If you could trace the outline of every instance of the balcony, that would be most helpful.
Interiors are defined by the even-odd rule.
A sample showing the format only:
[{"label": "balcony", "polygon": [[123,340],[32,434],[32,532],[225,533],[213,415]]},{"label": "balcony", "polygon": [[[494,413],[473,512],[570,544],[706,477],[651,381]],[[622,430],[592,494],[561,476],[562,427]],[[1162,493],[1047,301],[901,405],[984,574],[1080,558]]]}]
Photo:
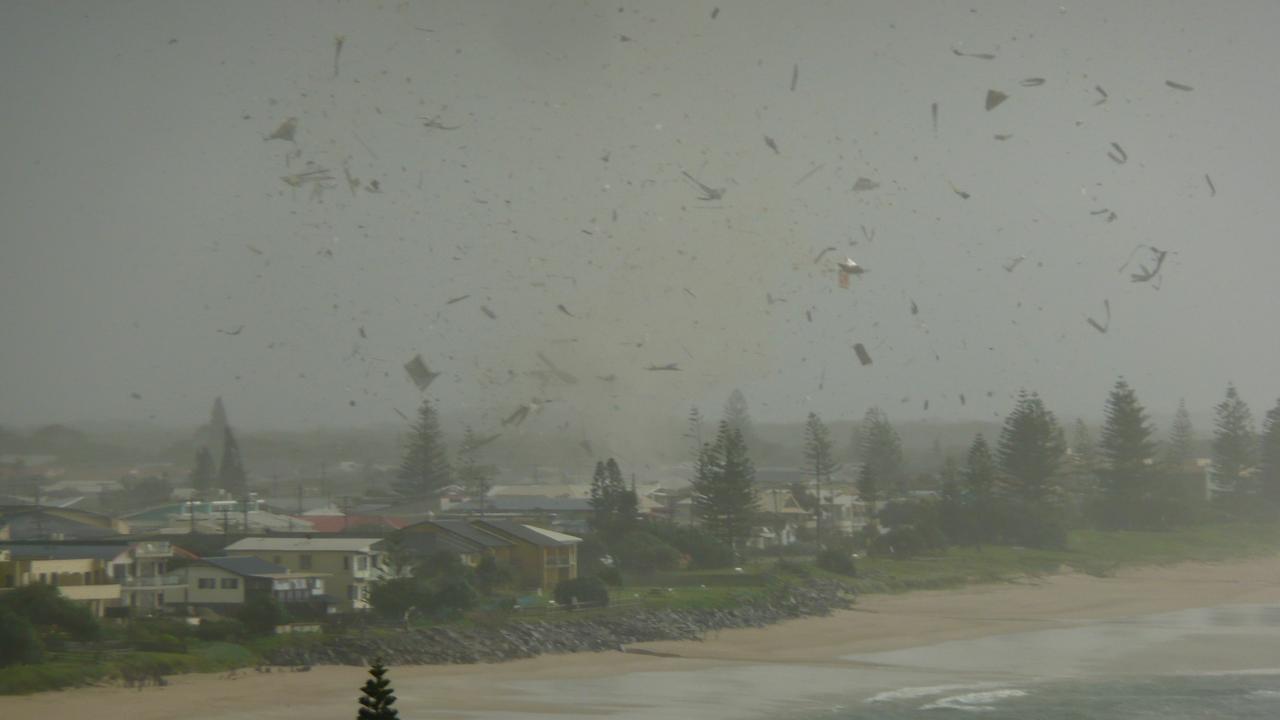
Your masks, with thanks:
[{"label": "balcony", "polygon": [[137,543],[134,547],[134,558],[167,558],[172,557],[173,553],[171,544],[167,541],[149,541]]},{"label": "balcony", "polygon": [[118,600],[121,595],[121,586],[117,584],[106,584],[102,585],[61,585],[56,587],[64,597],[74,601],[107,600]]},{"label": "balcony", "polygon": [[121,581],[121,585],[126,588],[135,589],[157,588],[185,585],[187,581],[182,576],[157,576],[128,578]]}]

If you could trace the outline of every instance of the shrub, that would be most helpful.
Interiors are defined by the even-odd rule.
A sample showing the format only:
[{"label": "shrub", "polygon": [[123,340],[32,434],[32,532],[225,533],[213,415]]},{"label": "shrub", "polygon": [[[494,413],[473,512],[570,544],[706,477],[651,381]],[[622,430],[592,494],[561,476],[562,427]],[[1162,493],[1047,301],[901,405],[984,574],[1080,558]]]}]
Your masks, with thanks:
[{"label": "shrub", "polygon": [[514,579],[514,575],[510,567],[498,564],[493,556],[484,556],[476,567],[474,573],[476,588],[484,594],[488,595],[500,589],[505,589],[512,586]]},{"label": "shrub", "polygon": [[869,555],[899,558],[909,558],[917,556],[925,550],[927,546],[922,533],[913,526],[904,526],[894,528],[872,540],[868,548]]},{"label": "shrub", "polygon": [[793,560],[779,558],[776,563],[775,569],[778,574],[791,575],[799,577],[809,577],[811,574],[808,568],[804,565]]},{"label": "shrub", "polygon": [[239,619],[244,625],[248,632],[254,635],[269,635],[274,633],[275,627],[289,621],[288,615],[282,606],[271,595],[259,593],[250,596],[239,611]]},{"label": "shrub", "polygon": [[374,583],[370,588],[369,602],[374,612],[385,619],[400,620],[410,608],[426,609],[431,603],[431,594],[426,584],[415,578],[394,578]]},{"label": "shrub", "polygon": [[816,557],[816,563],[818,567],[826,571],[853,577],[857,575],[855,563],[850,551],[833,548],[820,551]]},{"label": "shrub", "polygon": [[648,522],[643,527],[644,531],[662,540],[690,558],[690,564],[693,569],[715,569],[732,567],[734,563],[734,556],[731,548],[722,541],[702,528],[678,525],[668,522]]},{"label": "shrub", "polygon": [[474,607],[479,599],[479,594],[467,580],[455,578],[440,582],[430,597],[429,608],[436,613],[466,610]]},{"label": "shrub", "polygon": [[607,606],[609,602],[609,595],[607,585],[598,577],[581,577],[574,579],[561,581],[555,586],[554,597],[557,603],[564,606],[572,606],[576,599],[576,603],[589,603],[593,605]]},{"label": "shrub", "polygon": [[599,578],[609,586],[614,587],[622,587],[624,583],[623,576],[620,570],[615,567],[602,567],[593,573],[595,577]]},{"label": "shrub", "polygon": [[6,608],[12,612],[27,619],[33,625],[45,631],[63,631],[71,638],[78,641],[94,640],[99,636],[101,629],[97,621],[87,607],[78,604],[62,596],[55,586],[44,584],[33,584],[8,591],[0,595],[0,608]]},{"label": "shrub", "polygon": [[624,536],[618,544],[616,557],[622,570],[643,575],[649,575],[655,572],[676,569],[680,563],[680,552],[674,547],[656,536],[644,531],[634,531]]},{"label": "shrub", "polygon": [[37,663],[42,659],[43,649],[34,625],[24,617],[10,610],[0,607],[0,667],[23,663]]},{"label": "shrub", "polygon": [[208,620],[201,623],[195,630],[196,637],[202,641],[217,642],[230,642],[247,637],[248,632],[243,622],[229,618],[218,620]]}]

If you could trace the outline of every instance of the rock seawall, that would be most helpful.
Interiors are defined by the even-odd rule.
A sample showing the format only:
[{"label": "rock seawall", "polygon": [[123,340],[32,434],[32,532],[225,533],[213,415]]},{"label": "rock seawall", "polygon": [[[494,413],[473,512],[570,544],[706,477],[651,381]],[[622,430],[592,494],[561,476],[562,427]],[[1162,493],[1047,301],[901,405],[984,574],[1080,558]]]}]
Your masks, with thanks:
[{"label": "rock seawall", "polygon": [[630,643],[666,640],[701,640],[708,631],[737,628],[762,627],[793,618],[830,614],[833,610],[848,608],[854,603],[851,591],[840,583],[814,579],[802,585],[789,586],[731,609],[645,610],[573,620],[561,618],[553,622],[516,619],[490,628],[426,628],[389,635],[381,633],[335,636],[314,645],[278,648],[266,654],[266,660],[273,665],[367,665],[376,657],[391,665],[422,664],[463,664],[507,661],[554,653],[616,650]]}]

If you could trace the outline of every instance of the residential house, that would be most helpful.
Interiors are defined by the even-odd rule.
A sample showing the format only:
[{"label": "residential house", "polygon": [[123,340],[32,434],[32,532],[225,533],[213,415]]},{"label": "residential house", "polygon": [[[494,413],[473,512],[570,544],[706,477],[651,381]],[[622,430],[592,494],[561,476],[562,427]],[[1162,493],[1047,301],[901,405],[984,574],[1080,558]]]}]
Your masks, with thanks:
[{"label": "residential house", "polygon": [[756,509],[758,520],[753,535],[748,541],[749,545],[758,549],[774,548],[794,544],[797,540],[801,529],[811,524],[813,519],[812,513],[802,507],[790,491],[779,488],[762,489],[757,496]]},{"label": "residential house", "polygon": [[324,578],[319,573],[293,573],[283,566],[274,564],[252,556],[225,556],[200,558],[168,574],[180,589],[171,603],[189,612],[199,608],[206,608],[226,613],[237,609],[256,594],[269,594],[293,614],[312,617],[330,612],[337,601],[325,594]]},{"label": "residential house", "polygon": [[108,561],[120,552],[118,546],[10,545],[0,548],[0,592],[39,583],[54,585],[64,597],[86,606],[95,617],[102,617],[107,607],[120,604],[122,586],[113,579],[108,567]]},{"label": "residential house", "polygon": [[514,543],[493,533],[482,529],[465,520],[429,520],[407,526],[397,535],[406,550],[423,557],[442,551],[456,553],[465,565],[476,567],[484,556],[492,556],[500,565],[511,565]]},{"label": "residential house", "polygon": [[522,587],[552,590],[558,582],[576,578],[578,569],[577,556],[577,545],[581,542],[581,538],[547,529],[500,519],[473,519],[471,525],[511,542],[510,566],[516,573],[517,581]]},{"label": "residential house", "polygon": [[39,505],[24,505],[0,506],[0,540],[10,541],[31,540],[92,540],[129,534],[130,530],[128,523],[101,514],[78,509]]},{"label": "residential house", "polygon": [[372,582],[394,575],[387,563],[383,540],[379,538],[333,537],[307,537],[248,537],[233,543],[225,548],[226,554],[234,556],[253,556],[298,574],[319,573],[325,576],[328,591],[337,598],[337,610],[343,612],[368,609],[368,589]]}]

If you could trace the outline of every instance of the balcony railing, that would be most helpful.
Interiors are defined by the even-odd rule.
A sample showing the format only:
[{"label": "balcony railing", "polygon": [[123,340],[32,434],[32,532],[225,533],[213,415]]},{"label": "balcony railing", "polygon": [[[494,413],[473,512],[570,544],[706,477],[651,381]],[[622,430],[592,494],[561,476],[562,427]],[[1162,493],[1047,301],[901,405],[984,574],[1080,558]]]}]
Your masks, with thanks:
[{"label": "balcony railing", "polygon": [[140,558],[164,558],[171,557],[173,553],[171,544],[166,541],[150,541],[138,543],[135,547],[134,552],[134,556]]},{"label": "balcony railing", "polygon": [[187,584],[186,579],[180,576],[152,576],[150,577],[139,577],[123,579],[120,584],[124,587],[136,589],[140,588],[177,586]]}]

